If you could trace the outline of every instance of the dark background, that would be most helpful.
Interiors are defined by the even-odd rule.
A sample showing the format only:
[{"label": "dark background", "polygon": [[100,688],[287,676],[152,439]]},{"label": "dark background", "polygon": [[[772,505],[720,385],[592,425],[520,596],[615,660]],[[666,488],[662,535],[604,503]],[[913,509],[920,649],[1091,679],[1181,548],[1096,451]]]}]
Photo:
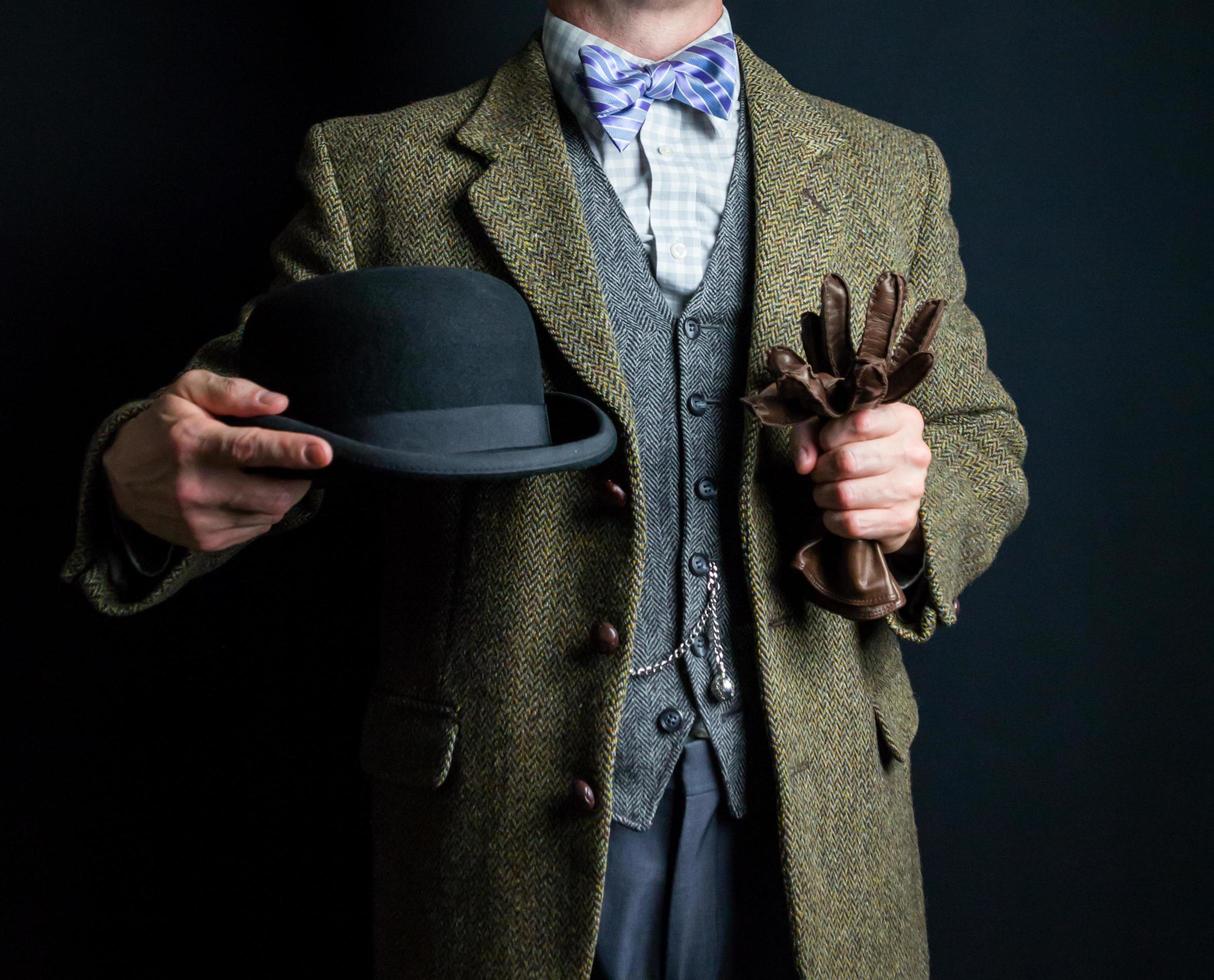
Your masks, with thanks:
[{"label": "dark background", "polygon": [[[108,411],[169,381],[204,340],[233,328],[240,305],[269,282],[268,243],[303,200],[292,174],[307,126],[325,117],[379,111],[461,86],[491,71],[539,25],[543,4],[472,0],[440,5],[343,1],[318,16],[300,5],[221,2],[65,4],[6,4],[0,17],[2,297],[7,569],[3,694],[0,964],[6,977],[176,976],[205,971],[357,976],[367,970],[370,939],[364,792],[356,768],[357,726],[371,661],[365,597],[302,575],[320,553],[342,570],[375,561],[357,519],[336,500],[327,519],[242,555],[153,610],[120,620],[98,616],[56,575],[71,546],[80,463],[87,438]],[[992,567],[963,594],[959,624],[903,651],[922,707],[914,775],[935,975],[940,977],[1210,975],[1209,554],[1208,268],[1209,24],[1201,5],[1099,2],[733,2],[735,30],[798,86],[934,137],[950,166],[970,304],[986,325],[991,366],[1017,401],[1028,436],[1029,512]],[[219,618],[233,625],[223,646],[204,645],[196,627]]]}]

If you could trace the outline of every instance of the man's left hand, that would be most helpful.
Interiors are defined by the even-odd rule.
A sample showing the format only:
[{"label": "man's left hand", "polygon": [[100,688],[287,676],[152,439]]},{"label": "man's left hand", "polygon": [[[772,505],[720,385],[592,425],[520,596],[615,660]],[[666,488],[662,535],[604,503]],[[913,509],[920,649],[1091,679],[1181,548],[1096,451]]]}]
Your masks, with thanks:
[{"label": "man's left hand", "polygon": [[840,537],[877,540],[883,553],[912,550],[920,545],[923,533],[917,519],[932,451],[923,439],[924,421],[919,409],[900,401],[858,410],[841,418],[823,422],[816,418],[793,427],[794,466],[799,474],[810,475],[815,485],[811,496],[821,509],[825,528]]}]

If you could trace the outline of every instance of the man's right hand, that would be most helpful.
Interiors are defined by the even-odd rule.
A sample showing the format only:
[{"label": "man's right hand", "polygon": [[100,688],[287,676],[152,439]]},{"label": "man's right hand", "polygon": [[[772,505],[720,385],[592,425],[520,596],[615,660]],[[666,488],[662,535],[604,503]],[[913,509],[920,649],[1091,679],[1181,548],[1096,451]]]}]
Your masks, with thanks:
[{"label": "man's right hand", "polygon": [[228,426],[213,416],[247,416],[276,414],[288,407],[287,395],[268,391],[251,380],[221,375],[204,369],[186,371],[145,409],[122,425],[102,458],[118,513],[162,539],[198,551],[219,551],[267,532],[311,489],[311,478],[289,479],[244,472],[241,467],[273,466],[311,470],[330,464],[333,453],[330,444],[321,437],[252,426]]}]

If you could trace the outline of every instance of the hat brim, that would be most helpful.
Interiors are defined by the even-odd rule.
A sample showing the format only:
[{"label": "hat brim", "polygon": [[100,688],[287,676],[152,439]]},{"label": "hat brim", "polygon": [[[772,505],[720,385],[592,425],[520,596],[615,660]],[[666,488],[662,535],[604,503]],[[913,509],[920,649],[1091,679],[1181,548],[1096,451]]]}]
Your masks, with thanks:
[{"label": "hat brim", "polygon": [[321,484],[332,478],[358,474],[443,479],[509,478],[588,468],[610,457],[617,445],[616,428],[601,407],[580,396],[559,392],[544,392],[553,445],[442,453],[402,450],[361,441],[282,415],[218,416],[226,424],[261,427],[320,436],[331,444],[335,455],[327,466],[298,468],[264,467],[248,468],[251,472],[311,479]]}]

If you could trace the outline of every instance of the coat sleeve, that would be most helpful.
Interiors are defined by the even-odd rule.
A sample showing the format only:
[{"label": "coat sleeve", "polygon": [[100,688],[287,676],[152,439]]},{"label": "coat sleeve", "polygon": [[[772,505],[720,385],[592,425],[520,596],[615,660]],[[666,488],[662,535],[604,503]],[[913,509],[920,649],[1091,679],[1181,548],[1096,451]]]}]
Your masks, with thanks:
[{"label": "coat sleeve", "polygon": [[926,559],[918,600],[884,617],[898,637],[917,643],[928,642],[940,622],[950,626],[957,622],[960,592],[991,565],[1004,538],[1018,527],[1027,512],[1029,496],[1023,465],[1028,445],[1015,403],[987,363],[987,346],[982,324],[965,302],[966,276],[960,257],[958,234],[950,209],[951,179],[939,146],[927,134],[920,134],[928,163],[927,200],[908,282],[910,306],[935,296],[949,300],[931,347],[936,359],[924,380],[903,399],[920,410],[925,420],[924,438],[932,452],[920,512]]},{"label": "coat sleeve", "polygon": [[[153,575],[139,574],[115,530],[108,504],[108,483],[101,459],[121,426],[151,404],[170,385],[165,385],[143,398],[127,402],[111,412],[91,435],[85,450],[78,495],[74,546],[59,570],[62,583],[76,584],[96,611],[113,616],[131,615],[164,601],[191,580],[224,564],[257,538],[218,551],[204,552],[173,545],[166,564]],[[305,203],[270,244],[270,256],[275,272],[267,292],[313,276],[356,269],[355,253],[346,216],[327,147],[323,121],[309,127],[296,167],[296,177],[305,192]],[[199,367],[234,377],[238,372],[241,332],[259,296],[247,301],[238,313],[236,329],[207,341],[198,349],[178,375]],[[299,527],[319,513],[324,491],[315,486],[265,534],[278,534]]]}]

